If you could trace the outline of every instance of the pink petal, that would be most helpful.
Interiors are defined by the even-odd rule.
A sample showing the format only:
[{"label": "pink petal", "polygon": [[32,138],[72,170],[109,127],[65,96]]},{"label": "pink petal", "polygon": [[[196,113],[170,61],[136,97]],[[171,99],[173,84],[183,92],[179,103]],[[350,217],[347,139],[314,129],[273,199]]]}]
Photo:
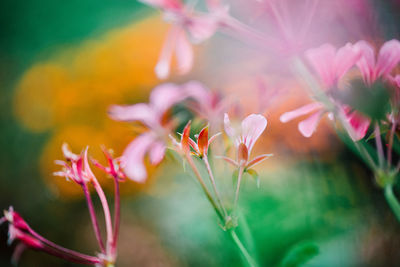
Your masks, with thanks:
[{"label": "pink petal", "polygon": [[349,112],[345,114],[347,121],[352,129],[347,129],[349,133],[349,134],[353,141],[357,141],[363,138],[366,134],[370,124],[370,120],[362,115],[355,111],[351,112]]},{"label": "pink petal", "polygon": [[213,93],[207,89],[204,85],[199,82],[195,81],[189,81],[184,85],[184,89],[187,95],[187,96],[192,98],[203,106],[209,106],[212,99],[211,95]]},{"label": "pink petal", "polygon": [[335,60],[336,48],[329,44],[324,44],[318,48],[312,49],[305,52],[305,56],[314,69],[319,75],[324,85],[329,88],[334,84],[336,77],[334,66]]},{"label": "pink petal", "polygon": [[305,120],[301,121],[298,125],[298,128],[301,134],[305,137],[311,137],[311,136],[315,131],[318,124],[323,114],[323,111],[319,111],[313,114]]},{"label": "pink petal", "polygon": [[392,39],[394,40],[387,41],[381,48],[379,52],[379,53],[376,66],[376,73],[377,77],[389,75],[392,70],[397,65],[400,60],[400,43],[398,40]]},{"label": "pink petal", "polygon": [[128,145],[123,154],[122,159],[121,165],[124,169],[125,173],[131,180],[141,183],[145,181],[147,177],[147,173],[146,168],[144,162],[144,158],[151,145],[154,143],[155,139],[151,134],[146,133],[137,137]]},{"label": "pink petal", "polygon": [[149,154],[150,162],[151,164],[155,165],[161,162],[164,157],[166,148],[165,143],[162,141],[156,141],[150,148]]},{"label": "pink petal", "polygon": [[160,120],[164,113],[174,105],[179,102],[183,100],[187,97],[185,91],[179,86],[175,84],[170,83],[166,83],[158,86],[153,89],[151,93],[149,101],[150,105],[153,110],[157,115],[159,120]]},{"label": "pink petal", "polygon": [[155,68],[155,72],[158,78],[161,79],[167,79],[170,73],[170,68],[172,56],[174,50],[176,46],[177,37],[181,29],[177,26],[172,26],[168,33],[166,38],[157,64]]},{"label": "pink petal", "polygon": [[360,58],[361,54],[360,50],[356,47],[349,43],[337,51],[335,59],[335,65],[336,77],[334,77],[338,80],[342,78],[347,72],[350,68],[354,66]]},{"label": "pink petal", "polygon": [[193,52],[192,47],[188,40],[187,39],[185,32],[181,30],[177,38],[175,50],[176,60],[177,58],[178,70],[179,74],[183,75],[187,73],[192,69],[193,61]]},{"label": "pink petal", "polygon": [[191,41],[198,43],[202,42],[210,38],[214,35],[217,30],[218,23],[217,18],[218,17],[207,15],[201,15],[203,16],[199,16],[193,17],[189,24],[185,25],[191,38]]},{"label": "pink petal", "polygon": [[358,60],[357,65],[360,70],[361,73],[365,82],[369,84],[371,84],[375,79],[374,75],[375,65],[375,53],[374,49],[370,44],[365,41],[361,40],[355,44],[355,46],[361,53],[361,58]]},{"label": "pink petal", "polygon": [[231,139],[235,139],[236,137],[236,132],[233,128],[230,121],[229,117],[227,113],[225,113],[224,116],[224,126],[225,132]]},{"label": "pink petal", "polygon": [[126,106],[116,105],[112,105],[109,109],[108,113],[111,118],[115,120],[131,122],[138,121],[143,123],[150,127],[152,127],[157,124],[158,124],[158,120],[157,115],[152,108],[148,105],[143,103],[131,105]]},{"label": "pink petal", "polygon": [[400,88],[400,75],[396,75],[394,78],[394,81],[398,88]]},{"label": "pink petal", "polygon": [[257,140],[265,129],[267,125],[267,121],[265,117],[259,114],[252,114],[248,116],[242,121],[241,127],[242,125],[242,133],[241,135],[242,141],[246,146],[250,155],[252,148]]},{"label": "pink petal", "polygon": [[324,106],[320,103],[318,102],[315,102],[308,104],[297,109],[292,111],[288,112],[285,113],[280,116],[280,121],[284,123],[285,123],[294,119],[300,116],[301,116],[305,115],[313,111],[324,108],[322,107]]}]

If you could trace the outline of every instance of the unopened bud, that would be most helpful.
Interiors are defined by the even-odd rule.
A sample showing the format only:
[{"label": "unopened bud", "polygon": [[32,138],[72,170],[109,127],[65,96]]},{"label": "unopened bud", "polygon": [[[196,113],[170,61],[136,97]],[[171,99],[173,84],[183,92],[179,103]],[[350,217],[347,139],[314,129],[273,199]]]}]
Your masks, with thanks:
[{"label": "unopened bud", "polygon": [[247,147],[244,143],[240,143],[238,147],[238,162],[240,166],[244,166],[247,163],[248,159],[248,151]]}]

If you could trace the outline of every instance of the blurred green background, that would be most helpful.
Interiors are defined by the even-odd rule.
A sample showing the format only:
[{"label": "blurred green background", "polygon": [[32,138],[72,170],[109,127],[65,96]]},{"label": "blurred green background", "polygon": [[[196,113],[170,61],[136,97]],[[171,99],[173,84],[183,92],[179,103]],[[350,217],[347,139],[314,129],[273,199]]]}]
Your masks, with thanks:
[{"label": "blurred green background", "polygon": [[[106,106],[112,101],[129,103],[145,100],[151,86],[157,83],[155,77],[131,72],[135,79],[124,82],[117,88],[104,86],[97,95],[96,86],[88,87],[86,82],[100,76],[101,83],[112,84],[125,78],[130,72],[114,72],[111,63],[109,71],[100,70],[80,78],[80,69],[69,65],[85,62],[85,58],[77,63],[68,61],[70,56],[83,49],[84,54],[104,40],[118,40],[100,49],[117,48],[113,53],[118,53],[128,44],[137,45],[135,40],[125,42],[127,33],[103,34],[117,29],[141,27],[140,35],[145,40],[162,40],[163,36],[157,32],[149,38],[146,26],[134,24],[151,15],[150,9],[132,0],[36,1],[31,0],[19,1],[5,0],[0,2],[0,110],[0,207],[5,209],[12,204],[37,232],[58,244],[90,254],[97,250],[85,203],[75,192],[76,188],[64,192],[65,181],[54,184],[44,177],[46,172],[51,175],[53,160],[61,156],[58,145],[75,134],[84,136],[81,141],[74,141],[73,148],[78,149],[91,137],[90,133],[104,130],[107,134],[96,137],[94,142],[112,139],[107,145],[113,145],[119,153],[129,140],[129,136],[120,138],[118,134],[129,133],[126,128],[109,133],[117,125],[105,119],[92,119],[106,116]],[[399,246],[400,228],[363,163],[334,136],[324,135],[332,144],[325,149],[311,149],[299,152],[276,137],[274,167],[266,165],[261,172],[261,189],[257,189],[253,180],[245,180],[239,205],[248,222],[241,222],[240,233],[251,232],[253,239],[245,240],[251,250],[255,253],[263,266],[277,266],[290,250],[302,244],[311,244],[319,248],[319,253],[305,266],[398,266],[400,262]],[[216,218],[195,181],[182,172],[170,159],[157,169],[151,183],[141,189],[127,181],[123,199],[121,238],[119,246],[120,255],[116,266],[241,266],[240,256],[224,232],[218,227]],[[68,81],[73,80],[72,87],[79,100],[84,99],[81,106],[65,106],[61,115],[50,121],[48,126],[35,128],[32,123],[38,116],[26,119],[24,109],[30,114],[29,103],[42,99],[41,90],[15,96],[17,91],[22,93],[21,82],[29,70],[51,59],[68,66]],[[384,35],[388,38],[399,37],[399,5],[394,1],[372,1]],[[28,250],[21,258],[20,266],[76,266],[62,260]],[[7,247],[7,227],[1,225],[0,244],[0,266],[9,266],[13,246]],[[146,66],[141,64],[148,57],[145,52],[142,58],[136,53],[132,60],[149,73],[152,69],[161,43],[148,48],[152,56]],[[41,77],[39,68],[39,82],[34,88],[48,87],[46,72]],[[94,99],[104,108],[86,107]],[[72,89],[63,87],[60,91],[61,96],[68,95]],[[129,52],[116,55],[118,59],[129,57]],[[230,184],[230,177],[220,177],[224,184]],[[108,90],[122,92],[117,96],[110,96]],[[94,44],[80,45],[88,40],[96,40]],[[268,127],[280,127],[278,122],[272,122]],[[159,175],[172,169],[174,175]],[[157,27],[160,21],[156,20],[148,23]],[[84,127],[85,134],[73,132]],[[63,114],[73,109],[78,111],[70,115]],[[74,86],[84,78],[84,86]],[[123,68],[131,65],[117,61]],[[53,96],[43,95],[44,102]],[[62,104],[56,104],[52,111]]]}]

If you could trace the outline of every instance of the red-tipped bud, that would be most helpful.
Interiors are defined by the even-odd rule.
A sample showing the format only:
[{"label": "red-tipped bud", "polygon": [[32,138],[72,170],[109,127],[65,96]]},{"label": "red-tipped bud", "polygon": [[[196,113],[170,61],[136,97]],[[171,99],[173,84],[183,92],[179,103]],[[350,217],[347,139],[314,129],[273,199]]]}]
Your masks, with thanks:
[{"label": "red-tipped bud", "polygon": [[7,212],[7,210],[4,210],[4,214],[6,219],[9,223],[14,225],[16,228],[27,231],[29,228],[28,224],[25,221],[18,213],[14,211],[12,205]]},{"label": "red-tipped bud", "polygon": [[19,240],[20,241],[28,247],[35,249],[40,249],[44,248],[44,246],[42,242],[35,238],[30,235],[23,232],[19,229],[13,225],[10,224],[9,229],[9,241],[7,242],[11,243],[15,240]]},{"label": "red-tipped bud", "polygon": [[198,144],[198,148],[201,156],[207,155],[208,149],[209,140],[208,139],[208,126],[207,126],[203,128],[199,134],[197,142]]},{"label": "red-tipped bud", "polygon": [[240,166],[245,166],[248,160],[248,150],[245,144],[241,143],[240,143],[238,147],[238,160],[237,160]]},{"label": "red-tipped bud", "polygon": [[186,154],[190,153],[190,147],[189,143],[190,135],[191,121],[189,121],[186,125],[183,131],[181,139],[181,146],[182,152]]}]

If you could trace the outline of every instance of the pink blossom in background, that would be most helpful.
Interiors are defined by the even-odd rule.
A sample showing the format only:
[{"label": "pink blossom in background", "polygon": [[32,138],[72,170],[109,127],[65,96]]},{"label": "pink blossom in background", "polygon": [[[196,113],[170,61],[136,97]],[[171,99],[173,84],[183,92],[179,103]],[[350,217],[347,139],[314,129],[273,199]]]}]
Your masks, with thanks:
[{"label": "pink blossom in background", "polygon": [[[331,98],[329,94],[331,90],[337,90],[338,81],[361,59],[361,52],[358,46],[347,43],[344,47],[337,49],[330,44],[325,44],[317,48],[306,51],[305,55],[310,64],[318,75],[322,85],[322,89],[328,93],[328,98],[337,109],[346,123],[345,128],[354,141],[358,141],[364,137],[370,124],[370,120],[364,116],[353,110],[348,106],[338,102]],[[315,100],[315,102],[285,113],[281,115],[280,120],[285,123],[303,115],[311,114],[307,119],[303,120],[298,124],[298,128],[301,134],[305,137],[311,137],[318,125],[320,120],[324,114],[328,114],[332,120],[334,115],[331,111],[327,111],[323,103]]]},{"label": "pink blossom in background", "polygon": [[176,0],[142,0],[143,3],[159,8],[163,11],[165,19],[172,23],[163,46],[158,62],[155,68],[155,72],[158,78],[165,79],[169,77],[172,56],[175,55],[177,62],[177,70],[179,74],[186,74],[191,70],[193,63],[193,50],[190,42],[199,43],[204,41],[212,36],[216,32],[218,25],[218,16],[215,14],[210,14],[195,12],[190,4],[185,5],[183,2]]},{"label": "pink blossom in background", "polygon": [[115,105],[110,107],[109,112],[110,117],[115,120],[130,122],[140,122],[146,126],[148,130],[137,137],[131,142],[125,150],[121,159],[121,165],[126,175],[131,179],[138,182],[144,182],[148,176],[144,162],[145,155],[149,155],[150,163],[154,165],[160,163],[164,156],[166,147],[166,141],[167,137],[170,132],[173,123],[166,118],[167,116],[166,112],[175,104],[183,100],[187,97],[183,86],[167,83],[155,87],[151,93],[148,104],[142,103],[126,106]]},{"label": "pink blossom in background", "polygon": [[381,77],[385,79],[397,65],[400,61],[400,42],[394,39],[384,43],[381,48],[377,56],[375,56],[375,50],[372,45],[367,42],[363,40],[359,41],[355,45],[361,52],[361,57],[357,64],[357,65],[360,70],[364,80],[367,85],[372,85],[375,81]]}]

